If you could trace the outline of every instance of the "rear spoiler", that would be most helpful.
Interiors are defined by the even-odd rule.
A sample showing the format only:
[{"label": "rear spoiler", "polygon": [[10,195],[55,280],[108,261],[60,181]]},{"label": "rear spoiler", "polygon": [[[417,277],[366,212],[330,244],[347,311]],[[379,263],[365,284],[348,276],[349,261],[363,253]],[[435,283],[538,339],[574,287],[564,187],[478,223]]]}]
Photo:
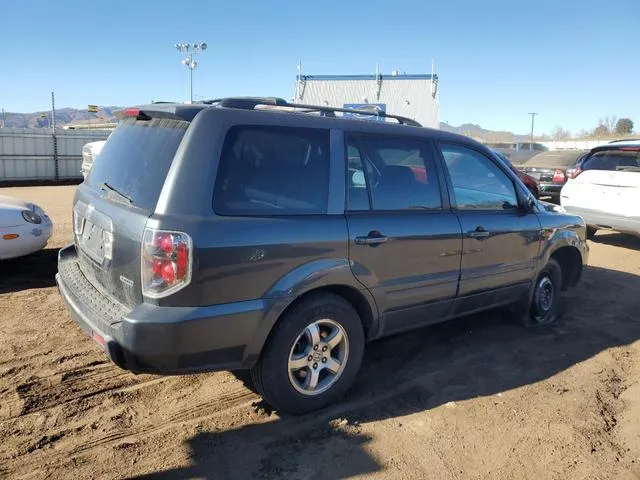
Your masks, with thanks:
[{"label": "rear spoiler", "polygon": [[207,107],[207,105],[198,104],[154,103],[154,104],[135,106],[122,109],[114,112],[114,116],[120,120],[130,118],[134,118],[138,120],[150,120],[154,118],[182,120],[190,122],[201,110]]}]

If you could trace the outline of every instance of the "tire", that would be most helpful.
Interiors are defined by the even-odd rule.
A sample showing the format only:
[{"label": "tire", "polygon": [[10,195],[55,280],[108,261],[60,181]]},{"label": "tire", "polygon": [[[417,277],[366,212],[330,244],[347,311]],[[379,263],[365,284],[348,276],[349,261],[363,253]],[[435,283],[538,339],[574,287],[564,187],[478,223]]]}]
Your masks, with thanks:
[{"label": "tire", "polygon": [[560,266],[554,259],[550,259],[538,276],[528,296],[525,309],[521,309],[518,317],[521,323],[527,327],[531,327],[545,325],[555,322],[559,316],[562,310],[562,299],[561,295],[562,275],[562,271]]},{"label": "tire", "polygon": [[589,240],[593,240],[597,231],[597,230],[595,227],[587,226],[586,231],[586,238]]},{"label": "tire", "polygon": [[[364,350],[365,339],[361,320],[354,307],[341,297],[331,294],[318,294],[303,300],[283,316],[275,326],[256,364],[250,371],[256,388],[266,402],[281,413],[299,415],[320,409],[336,401],[344,395],[353,383],[359,370]],[[337,333],[343,334],[340,341]],[[331,346],[332,342],[341,342]],[[311,386],[315,381],[316,387]]]}]

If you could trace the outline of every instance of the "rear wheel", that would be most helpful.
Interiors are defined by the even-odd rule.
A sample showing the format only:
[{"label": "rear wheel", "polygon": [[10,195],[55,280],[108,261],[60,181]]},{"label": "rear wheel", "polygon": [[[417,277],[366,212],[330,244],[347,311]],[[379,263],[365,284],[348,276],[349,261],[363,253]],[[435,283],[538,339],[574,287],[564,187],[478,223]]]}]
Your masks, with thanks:
[{"label": "rear wheel", "polygon": [[364,349],[364,334],[360,318],[354,308],[341,297],[330,294],[322,294],[303,300],[282,318],[275,327],[258,361],[251,372],[256,388],[266,402],[282,413],[301,414],[322,408],[334,402],[344,395],[353,382],[359,369]]}]

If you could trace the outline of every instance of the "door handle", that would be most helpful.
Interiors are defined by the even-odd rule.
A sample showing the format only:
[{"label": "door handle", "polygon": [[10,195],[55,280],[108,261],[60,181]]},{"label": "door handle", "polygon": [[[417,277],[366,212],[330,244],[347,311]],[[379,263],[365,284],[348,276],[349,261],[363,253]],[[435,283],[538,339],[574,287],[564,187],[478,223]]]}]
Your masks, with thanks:
[{"label": "door handle", "polygon": [[388,237],[376,231],[372,231],[366,236],[359,236],[354,238],[356,245],[363,245],[376,246],[380,244],[385,243],[388,239]]},{"label": "door handle", "polygon": [[485,229],[484,227],[480,226],[478,226],[474,231],[468,232],[468,236],[471,238],[482,239],[482,238],[486,238],[490,236],[490,232]]}]

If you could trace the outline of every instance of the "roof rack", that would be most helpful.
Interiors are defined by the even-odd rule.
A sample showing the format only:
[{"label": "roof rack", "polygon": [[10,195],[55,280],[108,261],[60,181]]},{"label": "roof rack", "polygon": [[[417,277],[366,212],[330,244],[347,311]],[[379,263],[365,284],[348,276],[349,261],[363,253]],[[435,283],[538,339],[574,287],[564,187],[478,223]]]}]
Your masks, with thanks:
[{"label": "roof rack", "polygon": [[282,98],[274,97],[229,97],[203,101],[204,104],[216,104],[221,107],[229,108],[248,109],[255,109],[257,105],[284,107],[298,109],[302,109],[302,113],[319,113],[323,116],[334,117],[336,112],[347,113],[394,119],[403,125],[422,127],[420,123],[414,120],[408,118],[379,111],[373,112],[356,109],[348,109],[335,107],[310,105],[293,103],[288,102]]}]

